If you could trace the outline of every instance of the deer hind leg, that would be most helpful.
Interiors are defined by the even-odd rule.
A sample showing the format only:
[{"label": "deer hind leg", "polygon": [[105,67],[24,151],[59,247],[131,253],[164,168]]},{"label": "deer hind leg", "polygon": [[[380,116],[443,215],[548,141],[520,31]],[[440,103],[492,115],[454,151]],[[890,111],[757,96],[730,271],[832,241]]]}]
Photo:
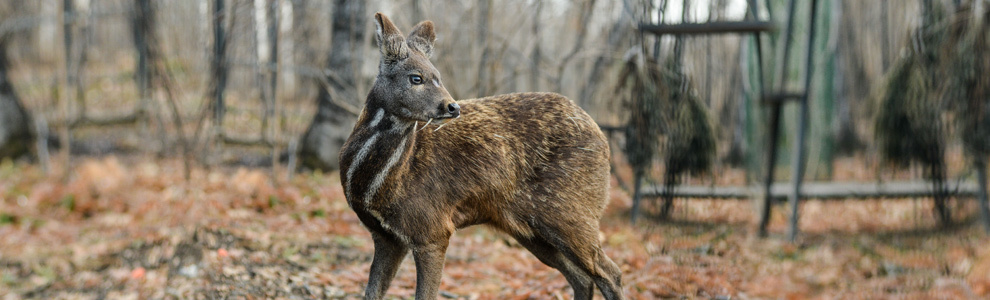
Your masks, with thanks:
[{"label": "deer hind leg", "polygon": [[623,299],[621,284],[621,272],[617,265],[601,250],[596,237],[595,244],[586,244],[580,243],[563,245],[561,250],[570,261],[588,275],[599,289],[604,297],[609,300]]},{"label": "deer hind leg", "polygon": [[594,282],[604,297],[609,300],[624,299],[621,287],[621,272],[617,265],[602,251],[598,239],[598,229],[585,222],[561,222],[559,218],[554,222],[546,222],[538,230],[548,243],[555,248],[574,266],[579,269]]},{"label": "deer hind leg", "polygon": [[579,300],[592,299],[594,291],[594,284],[588,274],[569,260],[551,244],[539,238],[519,238],[518,241],[539,259],[543,263],[561,272],[574,290],[574,299]]},{"label": "deer hind leg", "polygon": [[595,257],[595,267],[597,267],[595,273],[599,275],[594,278],[594,280],[602,292],[603,296],[607,299],[623,299],[621,280],[621,272],[618,266],[598,247]]},{"label": "deer hind leg", "polygon": [[407,247],[393,237],[372,232],[375,249],[375,253],[370,270],[369,282],[366,288],[364,299],[382,299],[384,296],[401,263],[408,251]]}]

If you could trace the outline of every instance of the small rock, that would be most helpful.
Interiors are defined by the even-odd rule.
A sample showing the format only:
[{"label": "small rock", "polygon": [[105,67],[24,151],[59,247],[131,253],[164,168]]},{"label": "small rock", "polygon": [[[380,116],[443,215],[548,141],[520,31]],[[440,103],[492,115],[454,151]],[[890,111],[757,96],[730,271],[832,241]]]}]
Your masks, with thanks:
[{"label": "small rock", "polygon": [[191,278],[195,278],[199,276],[199,267],[195,264],[191,264],[183,267],[179,269],[178,274],[187,277]]}]

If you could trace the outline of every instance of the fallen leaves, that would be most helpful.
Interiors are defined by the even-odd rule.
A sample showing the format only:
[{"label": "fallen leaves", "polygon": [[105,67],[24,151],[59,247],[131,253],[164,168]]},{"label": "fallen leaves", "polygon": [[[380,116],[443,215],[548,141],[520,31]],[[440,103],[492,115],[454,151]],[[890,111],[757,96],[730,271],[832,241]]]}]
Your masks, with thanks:
[{"label": "fallen leaves", "polygon": [[[288,182],[270,178],[268,170],[244,168],[193,169],[189,182],[182,177],[180,161],[133,157],[106,157],[80,161],[66,185],[58,176],[46,176],[32,165],[7,165],[0,176],[0,297],[57,298],[112,296],[123,298],[218,298],[227,296],[249,298],[357,298],[363,293],[373,250],[370,236],[347,206],[336,174],[303,174]],[[752,236],[752,206],[748,201],[677,200],[676,223],[659,223],[647,220],[633,227],[626,218],[630,198],[619,189],[612,189],[608,216],[602,222],[603,249],[622,269],[625,294],[630,299],[685,298],[762,298],[785,299],[826,298],[977,298],[990,296],[990,241],[975,227],[946,232],[900,233],[906,229],[925,228],[932,223],[917,215],[930,209],[927,204],[902,200],[842,202],[809,202],[803,207],[802,240],[797,244],[784,243],[780,238],[756,239]],[[568,299],[574,296],[564,278],[505,236],[480,226],[458,231],[449,245],[441,288],[445,296],[466,299]],[[415,264],[407,257],[394,280],[388,296],[408,298],[415,294]],[[786,217],[779,209],[771,224],[771,232],[784,232]]]},{"label": "fallen leaves", "polygon": [[975,262],[970,270],[968,275],[966,278],[967,283],[973,288],[973,292],[978,295],[990,295],[990,247],[984,247],[980,249],[981,253],[980,256],[975,258]]}]

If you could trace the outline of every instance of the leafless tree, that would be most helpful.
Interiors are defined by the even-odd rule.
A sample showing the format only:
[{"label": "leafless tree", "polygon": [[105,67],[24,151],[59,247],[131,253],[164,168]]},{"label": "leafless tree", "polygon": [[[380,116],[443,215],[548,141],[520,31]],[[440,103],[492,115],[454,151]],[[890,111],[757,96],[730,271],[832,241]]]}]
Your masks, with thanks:
[{"label": "leafless tree", "polygon": [[366,48],[365,41],[367,10],[365,1],[357,1],[335,0],[331,28],[331,49],[327,64],[327,75],[321,80],[322,86],[317,95],[318,111],[301,139],[300,160],[304,167],[333,170],[338,168],[337,156],[355,121],[360,106],[357,91],[360,56]]},{"label": "leafless tree", "polygon": [[30,117],[27,112],[12,85],[8,73],[10,66],[10,62],[7,54],[8,36],[0,36],[0,158],[16,157],[28,153],[34,137],[31,131],[31,124]]}]

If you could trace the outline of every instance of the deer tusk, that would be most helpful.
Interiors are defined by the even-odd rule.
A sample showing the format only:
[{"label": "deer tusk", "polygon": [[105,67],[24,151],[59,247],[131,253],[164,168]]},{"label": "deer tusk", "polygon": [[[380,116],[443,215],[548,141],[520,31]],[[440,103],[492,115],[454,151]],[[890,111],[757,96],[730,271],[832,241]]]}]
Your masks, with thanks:
[{"label": "deer tusk", "polygon": [[416,130],[417,132],[420,131],[424,129],[432,122],[433,118],[430,118],[426,124],[424,124],[424,126],[418,130]]}]

